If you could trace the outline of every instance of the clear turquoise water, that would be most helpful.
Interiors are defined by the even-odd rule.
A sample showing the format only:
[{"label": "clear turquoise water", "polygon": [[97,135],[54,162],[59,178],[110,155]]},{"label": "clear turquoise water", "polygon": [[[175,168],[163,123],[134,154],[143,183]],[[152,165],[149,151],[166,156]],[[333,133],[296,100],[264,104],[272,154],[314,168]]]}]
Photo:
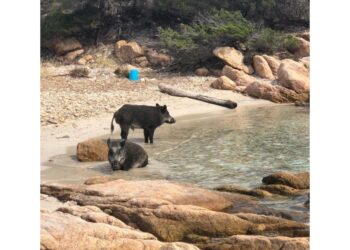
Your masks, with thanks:
[{"label": "clear turquoise water", "polygon": [[[119,176],[126,179],[165,179],[193,183],[207,187],[212,187],[223,184],[235,184],[246,187],[260,186],[262,177],[278,171],[293,171],[297,172],[309,170],[309,109],[286,105],[255,107],[248,107],[203,115],[179,117],[175,125],[164,125],[155,132],[155,143],[151,145],[143,143],[143,134],[141,130],[130,131],[129,139],[143,146],[149,155],[149,164],[146,168],[112,172],[108,163],[81,163],[74,160],[74,148],[68,150],[68,154],[55,157],[50,164],[52,167],[42,172],[42,180],[52,180],[71,183],[80,182],[90,176],[100,174]],[[118,138],[120,133],[116,132],[113,137]]]},{"label": "clear turquoise water", "polygon": [[[177,117],[177,123],[173,125],[163,125],[155,133],[155,143],[151,145],[143,143],[143,134],[141,130],[130,131],[129,139],[143,146],[149,155],[149,165],[141,169],[133,169],[129,171],[111,171],[108,162],[96,163],[81,163],[76,161],[74,155],[75,148],[68,149],[68,154],[54,157],[46,170],[42,171],[41,176],[43,181],[52,181],[64,183],[80,183],[90,176],[101,175],[113,175],[125,179],[166,179],[181,182],[187,182],[211,188],[223,184],[234,184],[239,186],[251,188],[261,185],[261,181],[264,176],[280,171],[288,171],[297,172],[309,170],[309,109],[287,105],[275,105],[277,106],[254,107],[239,107],[235,110],[226,110],[222,112],[203,115]],[[277,208],[298,210],[307,197],[284,200],[274,201],[263,201],[270,206]],[[120,137],[118,131],[113,137]]]}]

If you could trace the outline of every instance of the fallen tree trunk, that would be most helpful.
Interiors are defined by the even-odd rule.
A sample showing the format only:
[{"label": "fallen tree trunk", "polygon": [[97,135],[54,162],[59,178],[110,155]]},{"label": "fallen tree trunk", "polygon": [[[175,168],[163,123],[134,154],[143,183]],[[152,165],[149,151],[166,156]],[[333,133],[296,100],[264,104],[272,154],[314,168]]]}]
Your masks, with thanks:
[{"label": "fallen tree trunk", "polygon": [[228,108],[233,109],[237,107],[237,103],[229,100],[224,100],[207,96],[203,95],[201,95],[191,92],[178,89],[176,89],[168,85],[163,84],[159,84],[158,87],[159,88],[161,92],[166,93],[173,96],[183,97],[187,97],[193,99],[221,106]]}]

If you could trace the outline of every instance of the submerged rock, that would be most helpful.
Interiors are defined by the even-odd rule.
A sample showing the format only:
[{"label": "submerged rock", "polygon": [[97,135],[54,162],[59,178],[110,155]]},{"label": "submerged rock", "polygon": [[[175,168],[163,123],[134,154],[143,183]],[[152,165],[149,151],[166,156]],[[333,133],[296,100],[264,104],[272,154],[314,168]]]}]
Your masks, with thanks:
[{"label": "submerged rock", "polygon": [[252,190],[240,187],[239,187],[235,185],[226,184],[226,185],[219,186],[215,188],[215,190],[229,192],[242,194],[256,197],[260,198],[264,198],[272,196],[272,194],[266,191],[262,190]]},{"label": "submerged rock", "polygon": [[267,176],[262,179],[263,184],[280,184],[288,186],[297,189],[309,189],[310,187],[310,177],[309,172],[296,173],[284,172],[279,172]]}]

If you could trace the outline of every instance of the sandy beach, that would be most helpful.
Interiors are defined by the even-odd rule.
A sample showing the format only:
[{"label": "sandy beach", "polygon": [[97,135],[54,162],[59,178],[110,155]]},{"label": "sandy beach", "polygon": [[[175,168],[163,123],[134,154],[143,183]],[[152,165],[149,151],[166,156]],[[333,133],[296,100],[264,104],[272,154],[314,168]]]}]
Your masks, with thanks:
[{"label": "sandy beach", "polygon": [[[42,76],[41,94],[42,98],[41,113],[42,118],[41,135],[41,170],[45,169],[45,163],[53,156],[66,153],[67,147],[76,146],[78,142],[82,141],[109,133],[111,117],[116,110],[126,103],[135,104],[155,105],[156,102],[162,105],[166,104],[171,115],[176,118],[187,115],[202,114],[227,110],[226,108],[187,98],[174,97],[160,92],[157,87],[159,83],[165,83],[183,89],[190,89],[197,93],[213,97],[235,101],[238,105],[237,109],[245,106],[254,105],[260,106],[271,105],[277,105],[268,101],[249,97],[233,91],[212,89],[209,85],[216,78],[212,77],[184,76],[174,75],[165,75],[153,73],[144,78],[144,82],[132,83],[126,79],[114,77],[105,78],[102,76],[96,76],[93,80],[89,79],[72,79],[67,76],[59,82],[49,74]],[[74,108],[77,118],[73,117],[59,121],[61,116],[70,112],[67,106]],[[45,114],[50,113],[50,119],[58,121],[52,124],[45,122]],[[96,103],[96,106],[84,104],[83,102]],[[119,133],[119,128],[117,125],[115,133]],[[100,109],[105,103],[106,109]],[[101,85],[102,80],[107,84]],[[61,71],[67,70],[63,66]],[[54,110],[49,112],[52,106]],[[70,98],[73,94],[75,98]],[[100,84],[98,88],[95,86]]]}]

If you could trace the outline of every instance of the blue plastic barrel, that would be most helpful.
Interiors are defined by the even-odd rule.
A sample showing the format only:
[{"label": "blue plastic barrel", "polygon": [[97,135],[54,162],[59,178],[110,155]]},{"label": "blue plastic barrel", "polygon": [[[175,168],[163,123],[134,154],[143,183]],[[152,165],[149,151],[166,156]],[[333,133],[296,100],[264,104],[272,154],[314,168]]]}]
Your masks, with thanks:
[{"label": "blue plastic barrel", "polygon": [[129,80],[134,81],[140,80],[139,79],[139,73],[138,69],[131,69],[129,73]]}]

